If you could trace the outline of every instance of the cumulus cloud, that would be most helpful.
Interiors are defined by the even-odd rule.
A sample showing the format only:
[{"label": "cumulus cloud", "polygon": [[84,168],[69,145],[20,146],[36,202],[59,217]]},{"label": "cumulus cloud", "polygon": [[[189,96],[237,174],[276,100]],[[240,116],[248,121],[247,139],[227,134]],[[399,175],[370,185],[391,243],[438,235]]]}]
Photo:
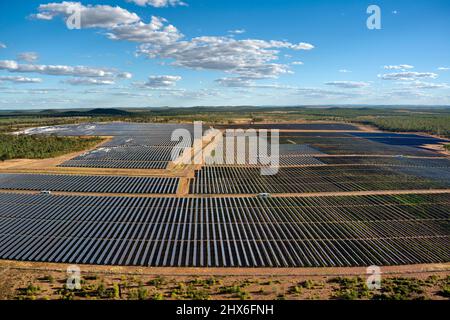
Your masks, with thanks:
[{"label": "cumulus cloud", "polygon": [[118,26],[110,29],[107,33],[108,38],[112,40],[123,40],[142,43],[147,43],[161,45],[170,45],[184,36],[172,25],[165,23],[168,21],[162,18],[153,16],[148,24],[141,21],[136,23]]},{"label": "cumulus cloud", "polygon": [[139,53],[145,55],[150,58],[157,58],[174,59],[172,65],[177,66],[200,70],[216,70],[236,74],[242,77],[257,79],[272,78],[282,74],[290,73],[289,66],[273,62],[278,60],[279,49],[306,50],[311,50],[315,46],[305,43],[293,44],[289,42],[281,41],[268,41],[251,39],[243,40],[237,40],[226,37],[198,37],[187,41],[178,41],[169,45],[151,44],[145,44],[140,46]]},{"label": "cumulus cloud", "polygon": [[184,2],[180,0],[127,0],[127,2],[132,2],[140,6],[150,6],[158,8],[166,7],[173,6],[171,7],[180,6],[186,6],[188,5]]},{"label": "cumulus cloud", "polygon": [[56,17],[60,17],[66,21],[74,12],[79,12],[81,20],[81,28],[111,28],[126,24],[137,23],[140,19],[138,15],[130,12],[118,6],[114,7],[107,5],[84,5],[79,2],[67,2],[65,1],[61,3],[55,3],[41,4],[38,8],[38,13],[32,16],[33,18],[43,20],[51,20]]},{"label": "cumulus cloud", "polygon": [[290,64],[294,65],[304,65],[304,63],[300,61],[295,61]]},{"label": "cumulus cloud", "polygon": [[18,54],[17,59],[17,60],[22,61],[28,62],[31,63],[36,61],[40,58],[39,57],[38,53],[34,52],[26,52]]},{"label": "cumulus cloud", "polygon": [[449,71],[450,69],[450,67],[439,67],[438,70],[441,71]]},{"label": "cumulus cloud", "polygon": [[398,73],[394,73],[379,75],[380,78],[384,80],[388,80],[407,81],[412,81],[421,78],[430,78],[434,79],[438,77],[437,73],[427,72],[423,73],[419,72],[402,72]]},{"label": "cumulus cloud", "polygon": [[426,82],[416,81],[410,84],[412,88],[421,89],[444,89],[449,88],[449,85],[444,83],[434,83]]},{"label": "cumulus cloud", "polygon": [[126,72],[120,72],[122,73],[118,73],[116,76],[117,78],[126,79],[131,79],[133,77],[132,73]]},{"label": "cumulus cloud", "polygon": [[[81,10],[82,28],[103,28],[108,38],[114,40],[123,40],[141,43],[137,53],[146,57],[172,60],[171,65],[199,70],[213,70],[220,71],[251,79],[260,79],[275,78],[282,74],[291,73],[289,65],[277,63],[281,50],[312,50],[314,46],[306,42],[294,43],[283,41],[270,41],[253,39],[237,40],[230,37],[208,36],[193,38],[189,40],[182,40],[183,34],[174,26],[168,23],[164,18],[152,17],[149,23],[143,22],[137,15],[119,7],[96,5],[84,6],[77,2],[65,2],[61,3],[51,3],[39,6],[39,13],[45,15],[45,19],[52,19],[57,16],[67,17],[67,9],[74,6]],[[136,1],[143,5],[151,3],[159,5],[173,2],[161,1]]]},{"label": "cumulus cloud", "polygon": [[175,86],[177,82],[181,80],[183,78],[179,76],[163,75],[159,75],[161,76],[150,76],[147,82],[138,84],[139,87],[154,88],[169,88]]},{"label": "cumulus cloud", "polygon": [[339,72],[342,73],[351,73],[352,71],[345,69],[340,69]]},{"label": "cumulus cloud", "polygon": [[41,83],[42,81],[42,79],[38,78],[30,78],[19,76],[0,76],[0,83],[2,82],[21,83]]},{"label": "cumulus cloud", "polygon": [[71,79],[67,79],[62,82],[65,83],[72,85],[111,85],[115,84],[114,80],[110,79],[105,79],[87,78],[75,78]]},{"label": "cumulus cloud", "polygon": [[7,47],[4,43],[0,42],[0,49],[6,49]]},{"label": "cumulus cloud", "polygon": [[12,60],[0,60],[0,70],[5,70],[10,72],[21,73],[35,73],[47,75],[64,76],[87,77],[114,77],[115,73],[111,70],[103,68],[95,68],[84,66],[49,65],[21,64]]},{"label": "cumulus cloud", "polygon": [[333,86],[345,89],[347,89],[362,88],[367,87],[371,84],[364,82],[345,81],[332,81],[334,82],[329,82],[325,83],[326,85]]},{"label": "cumulus cloud", "polygon": [[227,87],[233,88],[244,87],[251,87],[254,83],[254,82],[248,79],[236,77],[234,78],[223,78],[215,80],[216,82],[222,86]]},{"label": "cumulus cloud", "polygon": [[415,67],[410,65],[404,64],[401,65],[388,65],[384,66],[384,69],[389,70],[405,70],[412,69]]}]

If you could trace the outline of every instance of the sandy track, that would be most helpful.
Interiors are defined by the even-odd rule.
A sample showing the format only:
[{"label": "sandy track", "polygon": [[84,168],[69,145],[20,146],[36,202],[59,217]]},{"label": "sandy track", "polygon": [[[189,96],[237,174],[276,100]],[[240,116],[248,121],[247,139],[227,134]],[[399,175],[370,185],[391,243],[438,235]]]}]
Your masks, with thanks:
[{"label": "sandy track", "polygon": [[[300,276],[350,276],[367,275],[367,267],[338,267],[316,268],[190,268],[168,267],[159,267],[155,268],[151,267],[113,266],[85,265],[79,265],[82,272],[96,273],[124,275],[189,276],[291,276],[295,277]],[[382,274],[393,274],[398,275],[428,273],[450,273],[450,263],[442,263],[440,264],[421,264],[415,265],[385,266],[381,268]],[[12,269],[25,271],[30,270],[49,271],[66,272],[67,268],[70,264],[13,261],[7,260],[0,260],[0,271],[6,269]]]}]

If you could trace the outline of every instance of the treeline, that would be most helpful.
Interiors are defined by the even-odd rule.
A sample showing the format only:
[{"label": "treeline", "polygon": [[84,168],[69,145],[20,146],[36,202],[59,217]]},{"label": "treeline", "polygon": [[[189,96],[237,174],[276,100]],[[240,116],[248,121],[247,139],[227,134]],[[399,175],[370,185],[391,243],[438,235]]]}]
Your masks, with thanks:
[{"label": "treeline", "polygon": [[41,159],[50,158],[73,152],[81,151],[92,147],[99,143],[103,139],[96,137],[90,137],[86,138],[82,137],[62,137],[52,136],[30,135],[14,135],[0,134],[0,161],[3,161],[13,159]]},{"label": "treeline", "polygon": [[423,132],[437,135],[445,137],[450,137],[450,115],[426,115],[412,114],[407,116],[382,117],[378,117],[368,121],[368,123],[376,126],[380,129],[389,131],[412,132]]}]

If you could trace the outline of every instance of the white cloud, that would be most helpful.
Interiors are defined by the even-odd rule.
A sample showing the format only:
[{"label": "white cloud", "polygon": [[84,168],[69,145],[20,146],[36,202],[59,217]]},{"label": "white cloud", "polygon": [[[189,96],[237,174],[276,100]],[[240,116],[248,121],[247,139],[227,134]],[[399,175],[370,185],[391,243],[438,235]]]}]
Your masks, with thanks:
[{"label": "white cloud", "polygon": [[439,67],[438,70],[443,71],[449,71],[450,69],[450,67]]},{"label": "white cloud", "polygon": [[37,61],[39,58],[39,57],[38,53],[34,52],[26,52],[18,54],[17,59],[17,60],[22,61],[29,62],[29,63]]},{"label": "white cloud", "polygon": [[173,6],[171,7],[180,6],[186,6],[188,5],[184,2],[180,0],[127,0],[127,2],[132,2],[140,6],[151,6],[159,8]]},{"label": "white cloud", "polygon": [[0,42],[0,49],[6,49],[7,47],[4,43]]},{"label": "white cloud", "polygon": [[438,77],[439,76],[435,73],[427,72],[423,73],[417,72],[402,72],[398,73],[395,73],[379,75],[380,78],[384,80],[389,80],[406,81],[410,81],[415,80],[419,78],[430,78],[434,79]]},{"label": "white cloud", "polygon": [[150,58],[158,58],[173,59],[172,65],[177,66],[200,70],[215,70],[235,74],[239,76],[254,79],[274,78],[282,74],[290,73],[289,67],[285,64],[273,63],[278,59],[279,49],[306,50],[311,50],[315,46],[304,43],[294,44],[283,41],[268,41],[252,39],[242,40],[237,40],[226,37],[198,37],[187,41],[178,41],[168,45],[152,44],[145,44],[140,47],[139,53],[145,55]]},{"label": "white cloud", "polygon": [[234,88],[246,88],[265,89],[269,89],[288,90],[295,89],[297,88],[285,85],[277,84],[259,84],[251,79],[238,77],[232,77],[228,78],[221,78],[214,81],[223,87]]},{"label": "white cloud", "polygon": [[18,76],[0,76],[0,83],[2,82],[21,83],[41,83],[42,81],[42,79],[38,78],[30,78]]},{"label": "white cloud", "polygon": [[[137,15],[119,7],[101,6],[84,6],[76,2],[64,2],[60,4],[54,3],[39,6],[39,13],[46,15],[46,17],[67,16],[66,10],[71,6],[75,6],[82,11],[82,28],[89,28],[97,27],[105,29],[108,38],[114,40],[123,40],[141,43],[138,53],[149,58],[167,59],[172,61],[170,65],[200,70],[213,70],[220,71],[251,79],[258,79],[275,78],[283,74],[292,73],[288,64],[277,63],[281,50],[311,50],[315,47],[310,43],[301,42],[296,44],[285,41],[270,41],[253,39],[237,40],[229,37],[205,36],[182,41],[183,35],[177,28],[170,24],[163,18],[153,17],[147,25]],[[146,0],[145,5],[150,3]],[[139,2],[144,5],[144,1]],[[161,6],[163,2],[158,2]]]},{"label": "white cloud", "polygon": [[332,81],[334,82],[329,82],[325,83],[326,85],[333,86],[346,89],[361,88],[367,87],[371,84],[364,82],[345,81]]},{"label": "white cloud", "polygon": [[395,89],[391,91],[390,91],[385,94],[385,98],[403,98],[408,100],[417,99],[430,98],[430,95],[424,94],[424,93],[408,89]]},{"label": "white cloud", "polygon": [[342,73],[351,73],[352,71],[345,69],[340,69],[339,72]]},{"label": "white cloud", "polygon": [[154,88],[166,88],[175,86],[177,82],[181,80],[183,78],[179,76],[162,75],[160,76],[150,76],[147,82],[138,84],[139,87]]},{"label": "white cloud", "polygon": [[233,34],[243,34],[247,31],[244,29],[237,29],[235,30],[229,30],[228,33]]},{"label": "white cloud", "polygon": [[318,88],[297,88],[296,87],[295,92],[300,95],[309,98],[317,99],[321,98],[324,99],[337,98],[335,97],[342,98],[352,98],[357,97],[363,95],[362,93],[354,92],[355,91],[348,92],[336,91],[326,90]]},{"label": "white cloud", "polygon": [[123,40],[142,43],[148,43],[158,45],[168,45],[173,43],[180,39],[183,36],[173,25],[167,24],[165,19],[153,16],[148,24],[141,21],[136,23],[118,26],[110,29],[107,33],[108,38],[114,40]]},{"label": "white cloud", "polygon": [[131,79],[133,77],[132,73],[126,72],[122,72],[116,75],[117,78],[126,79]]},{"label": "white cloud", "polygon": [[126,24],[137,23],[140,19],[138,15],[130,12],[118,6],[114,7],[107,5],[83,5],[79,2],[67,2],[65,1],[61,3],[55,3],[41,4],[38,8],[38,13],[32,16],[37,19],[44,20],[51,20],[56,17],[61,17],[65,20],[70,17],[73,12],[75,11],[80,13],[81,21],[81,28],[111,28]]},{"label": "white cloud", "polygon": [[304,65],[304,63],[300,61],[295,61],[290,64],[294,65]]},{"label": "white cloud", "polygon": [[448,84],[442,83],[432,83],[426,82],[416,81],[412,83],[411,82],[411,87],[418,89],[443,89],[450,88]]},{"label": "white cloud", "polygon": [[248,79],[236,77],[234,78],[223,78],[215,80],[218,83],[222,86],[227,87],[235,88],[240,87],[251,87],[254,83],[254,82]]},{"label": "white cloud", "polygon": [[62,82],[65,83],[72,85],[111,85],[115,84],[114,80],[110,79],[105,79],[87,78],[75,78],[71,79],[67,79]]},{"label": "white cloud", "polygon": [[116,74],[113,71],[105,68],[95,68],[83,66],[50,65],[22,64],[12,60],[0,60],[0,70],[5,70],[10,72],[21,73],[35,73],[48,75],[63,76],[88,77],[112,77]]},{"label": "white cloud", "polygon": [[410,65],[404,64],[401,65],[388,65],[384,66],[384,69],[389,70],[405,70],[412,69],[415,67]]}]

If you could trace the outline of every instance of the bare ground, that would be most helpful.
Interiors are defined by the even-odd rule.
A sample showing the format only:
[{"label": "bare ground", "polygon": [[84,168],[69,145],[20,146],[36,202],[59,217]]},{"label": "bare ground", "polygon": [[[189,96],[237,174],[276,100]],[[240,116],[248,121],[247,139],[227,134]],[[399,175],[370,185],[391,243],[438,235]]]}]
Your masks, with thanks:
[{"label": "bare ground", "polygon": [[0,299],[172,299],[213,299],[217,300],[238,299],[268,300],[277,299],[341,299],[345,298],[360,299],[380,298],[425,299],[445,299],[445,289],[449,286],[450,264],[419,265],[386,267],[382,267],[382,290],[370,291],[365,287],[367,277],[366,268],[265,268],[261,269],[243,268],[155,268],[92,266],[85,265],[79,266],[81,270],[82,289],[75,292],[63,289],[68,277],[66,272],[68,265],[60,264],[4,261],[0,261]]}]

